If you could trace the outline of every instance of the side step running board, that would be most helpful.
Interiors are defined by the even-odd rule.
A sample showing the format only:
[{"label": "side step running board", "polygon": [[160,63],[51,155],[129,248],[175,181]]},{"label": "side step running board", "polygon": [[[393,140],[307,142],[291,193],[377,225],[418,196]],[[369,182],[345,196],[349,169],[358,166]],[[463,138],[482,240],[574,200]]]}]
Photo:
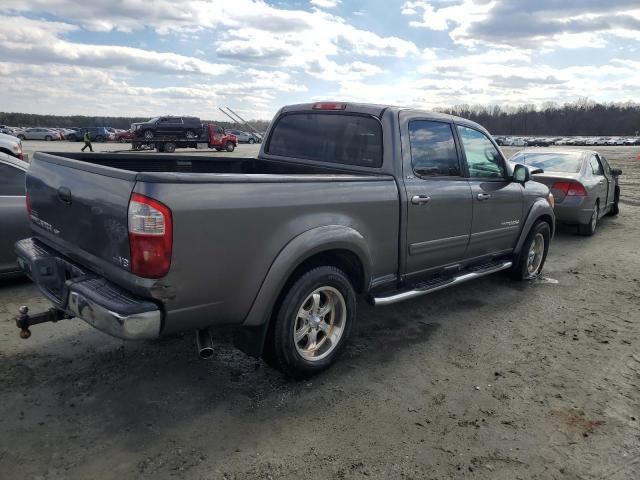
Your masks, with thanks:
[{"label": "side step running board", "polygon": [[512,262],[508,261],[487,269],[468,273],[461,275],[426,288],[404,291],[393,295],[381,297],[375,297],[371,298],[371,303],[376,306],[380,306],[387,305],[410,299],[427,294],[458,284],[500,271],[512,267]]}]

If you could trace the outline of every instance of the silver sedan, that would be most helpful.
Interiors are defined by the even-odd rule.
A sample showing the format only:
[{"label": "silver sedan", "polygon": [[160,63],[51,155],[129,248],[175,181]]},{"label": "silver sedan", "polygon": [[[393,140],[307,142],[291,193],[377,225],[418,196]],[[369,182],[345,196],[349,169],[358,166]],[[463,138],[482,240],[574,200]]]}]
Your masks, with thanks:
[{"label": "silver sedan", "polygon": [[555,210],[556,218],[559,222],[577,225],[580,234],[590,236],[595,232],[599,219],[606,215],[618,215],[619,208],[620,189],[618,179],[622,172],[620,169],[611,168],[602,154],[592,150],[578,150],[574,149],[558,150],[546,149],[526,149],[515,154],[509,161],[522,164],[533,168],[542,169],[544,173],[533,173],[533,179],[547,185],[555,197]]},{"label": "silver sedan", "polygon": [[61,139],[59,132],[48,128],[43,128],[37,127],[35,128],[26,128],[15,132],[14,135],[23,140],[43,140],[48,141]]},{"label": "silver sedan", "polygon": [[3,227],[0,231],[0,278],[22,274],[17,264],[14,246],[16,241],[29,236],[30,229],[25,200],[25,174],[29,163],[0,152],[0,223]]}]

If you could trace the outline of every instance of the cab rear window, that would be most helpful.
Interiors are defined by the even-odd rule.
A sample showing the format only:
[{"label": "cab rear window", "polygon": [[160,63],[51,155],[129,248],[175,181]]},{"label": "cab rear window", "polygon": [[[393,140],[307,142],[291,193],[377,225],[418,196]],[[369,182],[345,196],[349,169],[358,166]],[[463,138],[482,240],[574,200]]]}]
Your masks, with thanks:
[{"label": "cab rear window", "polygon": [[370,117],[345,114],[313,113],[294,113],[282,116],[277,122],[272,131],[266,152],[270,154],[286,157],[299,158],[324,162],[369,167],[380,167],[382,163],[382,132],[380,124],[376,119]]}]

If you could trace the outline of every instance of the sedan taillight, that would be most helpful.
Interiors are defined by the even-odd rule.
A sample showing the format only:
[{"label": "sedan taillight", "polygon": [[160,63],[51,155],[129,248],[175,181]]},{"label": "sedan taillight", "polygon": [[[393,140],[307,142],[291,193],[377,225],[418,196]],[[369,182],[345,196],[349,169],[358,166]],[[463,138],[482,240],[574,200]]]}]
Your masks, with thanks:
[{"label": "sedan taillight", "polygon": [[131,271],[136,275],[147,278],[161,278],[167,274],[171,265],[172,249],[172,217],[171,210],[161,202],[137,193],[133,193],[130,200],[128,210],[128,225],[131,256]]},{"label": "sedan taillight", "polygon": [[581,183],[572,181],[555,182],[551,188],[559,190],[563,192],[567,196],[586,196],[587,194],[585,187]]}]

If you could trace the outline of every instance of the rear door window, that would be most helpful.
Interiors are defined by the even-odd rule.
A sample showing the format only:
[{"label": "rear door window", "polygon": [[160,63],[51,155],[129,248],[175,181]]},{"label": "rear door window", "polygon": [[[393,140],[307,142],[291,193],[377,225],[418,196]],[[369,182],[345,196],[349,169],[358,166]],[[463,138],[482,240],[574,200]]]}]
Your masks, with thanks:
[{"label": "rear door window", "polygon": [[589,164],[593,175],[598,176],[604,175],[603,169],[596,155],[592,155],[589,160]]},{"label": "rear door window", "polygon": [[272,132],[267,149],[267,153],[280,156],[306,159],[325,162],[368,167],[380,167],[382,163],[382,130],[379,121],[375,118],[350,114],[310,113],[295,113],[282,116],[276,124]]},{"label": "rear door window", "polygon": [[457,152],[451,125],[443,122],[422,120],[414,120],[409,123],[409,136],[412,162],[414,173],[421,177],[454,176],[460,176],[460,170]]}]

